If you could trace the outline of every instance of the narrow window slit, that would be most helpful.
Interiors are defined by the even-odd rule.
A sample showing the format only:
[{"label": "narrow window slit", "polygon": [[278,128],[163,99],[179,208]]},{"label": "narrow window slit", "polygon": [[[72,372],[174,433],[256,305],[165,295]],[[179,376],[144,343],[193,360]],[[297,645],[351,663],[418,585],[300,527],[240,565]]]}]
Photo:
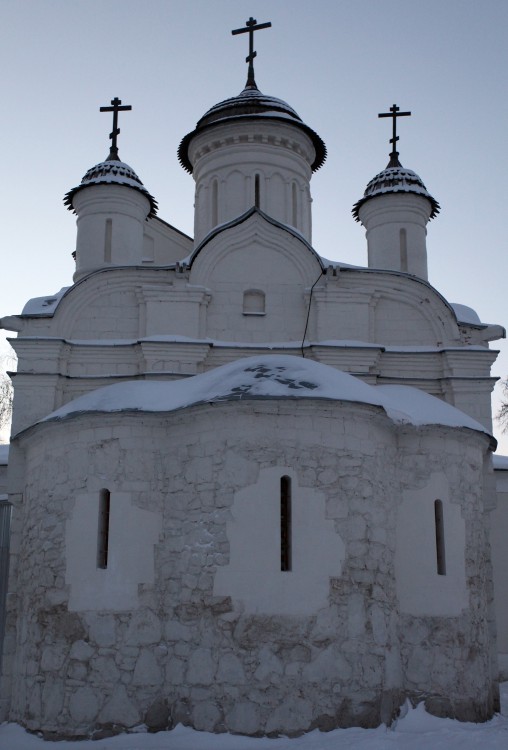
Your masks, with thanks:
[{"label": "narrow window slit", "polygon": [[441,500],[437,499],[434,503],[435,526],[436,544],[436,550],[437,572],[438,575],[446,575],[445,541],[444,534],[444,523],[443,504]]},{"label": "narrow window slit", "polygon": [[298,227],[297,199],[297,187],[294,182],[292,185],[292,224],[294,227]]},{"label": "narrow window slit", "polygon": [[407,233],[406,229],[402,228],[399,233],[400,247],[400,257],[401,271],[408,272],[408,266],[407,243]]},{"label": "narrow window slit", "polygon": [[112,263],[112,219],[106,219],[105,228],[105,234],[104,257],[104,263]]},{"label": "narrow window slit", "polygon": [[106,489],[100,490],[99,503],[98,536],[97,555],[97,568],[106,569],[108,562],[109,540],[110,508],[110,491]]},{"label": "narrow window slit", "polygon": [[216,179],[212,183],[212,223],[215,227],[218,223],[218,183]]},{"label": "narrow window slit", "polygon": [[291,571],[292,566],[291,533],[291,478],[287,476],[282,476],[280,484],[280,530],[281,552],[281,571]]},{"label": "narrow window slit", "polygon": [[259,174],[256,174],[255,177],[255,186],[254,184],[255,189],[254,204],[256,208],[260,208],[260,179]]}]

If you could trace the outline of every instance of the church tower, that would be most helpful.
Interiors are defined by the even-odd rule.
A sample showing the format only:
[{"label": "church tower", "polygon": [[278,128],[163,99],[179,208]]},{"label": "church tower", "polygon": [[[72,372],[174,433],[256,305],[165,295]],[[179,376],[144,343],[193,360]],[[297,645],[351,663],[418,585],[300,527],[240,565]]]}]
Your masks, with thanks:
[{"label": "church tower", "polygon": [[232,34],[249,33],[250,47],[248,77],[244,90],[237,96],[222,101],[208,110],[198,122],[195,129],[182,139],[178,152],[180,163],[195,178],[195,245],[199,244],[214,228],[233,220],[253,207],[257,207],[269,216],[298,230],[309,243],[311,242],[311,204],[310,181],[313,172],[321,167],[326,157],[326,147],[320,137],[304,123],[292,107],[280,99],[262,94],[255,83],[253,63],[253,35],[255,30],[270,27],[270,23],[258,25],[252,17],[243,29],[233,30]]},{"label": "church tower", "polygon": [[116,98],[111,101],[111,107],[100,107],[101,111],[113,111],[113,129],[110,137],[112,141],[110,152],[106,160],[89,169],[82,179],[81,183],[66,194],[64,204],[77,214],[76,268],[73,280],[77,281],[93,271],[105,267],[141,264],[143,249],[143,228],[145,220],[156,215],[157,203],[145,187],[133,169],[119,158],[117,145],[118,125],[118,112],[132,109],[130,105],[121,106],[121,100]]},{"label": "church tower", "polygon": [[368,183],[364,195],[353,207],[353,217],[365,227],[368,247],[368,268],[385,269],[405,272],[428,280],[428,271],[426,241],[426,228],[428,221],[436,216],[440,209],[439,204],[429,193],[420,177],[414,172],[402,166],[398,157],[396,127],[397,117],[410,115],[410,112],[400,112],[398,107],[394,104],[388,113],[381,113],[378,117],[393,117],[393,135],[390,141],[393,145],[388,166]]}]

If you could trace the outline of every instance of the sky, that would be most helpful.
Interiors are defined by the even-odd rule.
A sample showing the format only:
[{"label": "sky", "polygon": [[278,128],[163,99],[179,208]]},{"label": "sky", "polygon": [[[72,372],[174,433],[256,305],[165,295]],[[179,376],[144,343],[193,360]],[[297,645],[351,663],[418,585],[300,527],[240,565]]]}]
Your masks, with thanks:
[{"label": "sky", "polygon": [[[401,164],[416,171],[443,210],[428,226],[429,281],[450,301],[474,307],[483,321],[508,326],[506,283],[508,276],[507,234],[504,225],[508,195],[508,95],[508,2],[504,0],[312,0],[0,0],[0,61],[2,184],[0,191],[0,317],[20,312],[28,298],[50,294],[72,283],[75,216],[65,209],[61,200],[91,166],[107,157],[112,118],[98,110],[116,96],[134,108],[120,119],[119,151],[159,202],[159,216],[191,236],[193,224],[193,179],[177,163],[178,143],[212,104],[242,91],[246,76],[247,37],[230,35],[252,15],[260,22],[272,21],[272,28],[256,33],[256,80],[261,92],[285,99],[326,142],[329,158],[313,178],[313,245],[322,256],[357,265],[367,265],[364,229],[352,219],[351,210],[372,177],[387,165],[391,122],[377,117],[394,103],[413,114],[399,122]],[[493,375],[508,377],[508,343],[502,340],[491,345],[501,351]],[[495,429],[503,452],[508,454],[508,438]]]},{"label": "sky", "polygon": [[437,718],[426,713],[422,703],[413,710],[407,703],[403,708],[401,718],[389,729],[382,725],[376,729],[367,730],[358,728],[340,729],[325,733],[314,731],[298,738],[255,738],[200,732],[179,725],[171,732],[125,734],[104,740],[46,742],[13,724],[0,724],[0,746],[12,750],[46,750],[54,744],[55,750],[486,750],[506,750],[508,733],[508,683],[502,683],[501,688],[501,713],[485,724],[462,723],[455,720]]}]

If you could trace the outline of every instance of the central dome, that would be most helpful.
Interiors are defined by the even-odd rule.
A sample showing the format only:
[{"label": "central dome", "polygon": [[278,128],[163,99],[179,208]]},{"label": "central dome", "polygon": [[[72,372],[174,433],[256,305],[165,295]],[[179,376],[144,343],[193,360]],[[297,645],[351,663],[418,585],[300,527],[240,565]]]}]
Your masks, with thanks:
[{"label": "central dome", "polygon": [[318,134],[304,123],[294,109],[284,101],[276,97],[263,94],[256,86],[247,85],[239,95],[224,100],[211,107],[199,120],[194,131],[188,134],[182,139],[178,151],[178,157],[182,167],[192,174],[194,168],[189,159],[188,151],[190,142],[195,135],[216,124],[234,120],[268,118],[293,122],[299,129],[303,130],[312,141],[316,154],[312,167],[312,171],[319,169],[326,159],[326,146]]}]

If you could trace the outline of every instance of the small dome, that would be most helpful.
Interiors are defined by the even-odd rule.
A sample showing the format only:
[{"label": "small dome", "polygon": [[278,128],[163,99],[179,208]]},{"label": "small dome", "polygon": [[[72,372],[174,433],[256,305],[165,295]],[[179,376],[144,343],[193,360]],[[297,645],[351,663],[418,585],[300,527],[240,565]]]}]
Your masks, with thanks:
[{"label": "small dome", "polygon": [[292,107],[282,100],[271,96],[265,95],[258,90],[256,86],[248,85],[238,96],[232,97],[220,102],[209,109],[198,122],[194,131],[188,134],[182,139],[178,151],[178,157],[182,167],[192,174],[193,167],[189,159],[188,152],[189,145],[193,137],[201,131],[220,122],[227,120],[240,120],[247,117],[253,119],[270,117],[276,120],[290,121],[306,133],[314,145],[316,156],[311,168],[314,172],[321,167],[326,158],[326,146],[317,133],[307,126]]},{"label": "small dome", "polygon": [[139,191],[150,201],[150,212],[147,216],[151,218],[156,215],[158,207],[157,202],[144,186],[140,179],[132,168],[127,164],[118,160],[109,159],[100,163],[89,169],[83,177],[80,185],[67,192],[64,198],[64,203],[70,211],[74,211],[73,199],[77,192],[86,187],[101,184],[114,184],[123,185]]},{"label": "small dome", "polygon": [[439,203],[430,195],[421,179],[414,171],[402,167],[397,159],[395,164],[390,163],[386,168],[378,174],[369,182],[361,199],[354,204],[352,211],[354,217],[356,221],[360,221],[359,214],[359,210],[364,203],[371,198],[390,193],[401,193],[399,192],[411,193],[423,196],[430,202],[432,208],[430,219],[434,218],[440,211]]}]

